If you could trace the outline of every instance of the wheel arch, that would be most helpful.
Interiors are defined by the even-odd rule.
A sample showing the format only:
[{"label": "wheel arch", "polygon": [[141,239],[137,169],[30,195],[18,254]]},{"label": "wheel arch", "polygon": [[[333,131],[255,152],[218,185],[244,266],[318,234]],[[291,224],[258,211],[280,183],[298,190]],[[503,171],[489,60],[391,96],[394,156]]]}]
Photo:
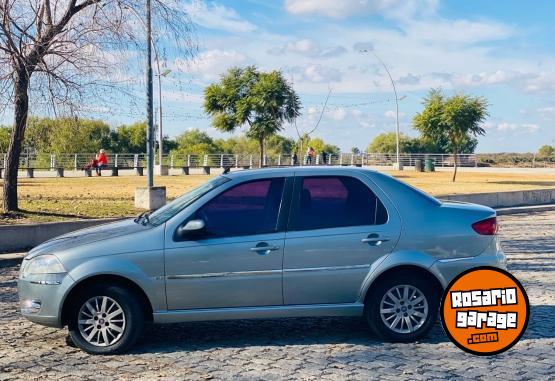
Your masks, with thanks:
[{"label": "wheel arch", "polygon": [[365,291],[361,299],[363,303],[364,302],[375,286],[385,279],[394,275],[401,274],[425,278],[431,282],[441,295],[444,289],[440,281],[433,272],[428,269],[421,266],[416,265],[412,264],[407,264],[405,265],[399,265],[391,267],[377,275],[368,286]]},{"label": "wheel arch", "polygon": [[368,274],[362,284],[359,296],[360,302],[364,303],[369,292],[376,284],[394,273],[400,272],[409,274],[411,276],[418,274],[430,280],[437,288],[439,292],[443,292],[446,285],[445,279],[439,271],[432,266],[437,260],[429,255],[424,253],[412,251],[398,251],[390,254],[377,261],[372,265]]},{"label": "wheel arch", "polygon": [[108,274],[101,274],[88,277],[81,280],[72,287],[67,294],[62,304],[61,319],[62,326],[68,325],[68,323],[71,306],[82,291],[93,285],[116,285],[128,289],[136,295],[143,310],[145,320],[152,322],[153,320],[153,310],[152,305],[147,295],[139,285],[130,279],[120,275]]}]

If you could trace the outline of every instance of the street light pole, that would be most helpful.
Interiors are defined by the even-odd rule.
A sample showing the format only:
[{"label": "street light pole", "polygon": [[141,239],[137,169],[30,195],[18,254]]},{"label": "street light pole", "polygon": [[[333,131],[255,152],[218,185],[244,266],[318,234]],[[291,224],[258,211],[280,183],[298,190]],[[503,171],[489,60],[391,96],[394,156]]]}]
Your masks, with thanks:
[{"label": "street light pole", "polygon": [[162,104],[162,91],[161,78],[167,76],[172,70],[167,69],[161,72],[158,58],[155,47],[154,45],[154,50],[156,58],[158,73],[157,75],[158,79],[159,113],[159,127],[158,131],[159,149],[158,153],[159,157],[160,175],[164,175],[164,171],[162,170],[163,162],[163,129],[162,125],[163,121]]},{"label": "street light pole", "polygon": [[147,94],[147,145],[146,149],[147,153],[147,187],[153,187],[154,184],[153,179],[154,159],[153,144],[154,133],[153,118],[153,82],[152,59],[152,31],[151,8],[151,0],[146,0],[146,18],[147,40],[147,68],[146,72]]},{"label": "street light pole", "polygon": [[377,55],[373,50],[364,49],[360,51],[366,53],[371,53],[380,63],[383,67],[386,72],[387,73],[393,88],[395,98],[396,108],[396,156],[397,166],[396,164],[397,169],[402,170],[402,166],[400,160],[400,138],[399,115],[399,110],[398,97],[396,88],[395,83],[392,77],[390,72],[385,64]]},{"label": "street light pole", "polygon": [[[160,116],[159,117],[159,136],[160,148],[159,153],[160,175],[166,175],[162,169],[163,150],[162,147],[163,136],[162,123],[163,118],[162,113],[162,92],[161,77],[166,77],[172,70],[167,69],[161,72],[159,57],[156,47],[152,40],[152,33],[150,33],[150,40],[156,62],[157,68],[158,87],[159,101]],[[140,15],[134,8],[130,7],[124,7],[133,13],[141,23],[147,32],[148,34],[148,27],[145,22]],[[154,147],[154,132],[152,138]]]},{"label": "street light pole", "polygon": [[[155,136],[154,129],[153,106],[153,81],[152,58],[152,25],[151,0],[146,0],[145,4],[146,8],[145,26],[146,32],[146,80],[147,131],[146,137],[147,163],[147,187],[137,187],[135,190],[135,207],[148,210],[155,210],[166,204],[166,187],[154,187],[154,142]],[[142,22],[142,18],[133,10],[139,18]]]}]

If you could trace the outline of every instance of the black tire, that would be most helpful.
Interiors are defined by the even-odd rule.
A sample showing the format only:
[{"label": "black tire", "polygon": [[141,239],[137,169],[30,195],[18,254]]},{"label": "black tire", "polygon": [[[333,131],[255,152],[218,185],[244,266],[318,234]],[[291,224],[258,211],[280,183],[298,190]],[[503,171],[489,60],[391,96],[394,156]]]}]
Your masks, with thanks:
[{"label": "black tire", "polygon": [[[396,342],[412,342],[418,340],[426,335],[433,326],[437,319],[441,290],[438,290],[435,284],[424,277],[404,272],[399,272],[391,275],[372,286],[367,295],[365,305],[364,316],[371,330],[380,338],[387,341]],[[394,330],[384,322],[384,318],[391,317],[388,321],[393,323],[397,317],[390,315],[400,314],[399,316],[404,316],[412,311],[417,311],[421,313],[424,311],[423,302],[416,303],[410,310],[401,310],[402,306],[399,300],[399,305],[393,306],[384,301],[384,307],[389,307],[395,311],[383,318],[380,312],[380,306],[383,299],[389,291],[394,290],[398,287],[407,285],[412,292],[412,287],[420,292],[425,299],[427,310],[427,316],[420,319],[424,322],[417,328],[418,325],[412,320],[409,322],[414,325],[412,332],[397,332],[401,329]],[[409,330],[406,321],[400,322],[405,318],[401,317],[397,324],[404,324],[405,330]],[[417,319],[418,316],[408,317],[410,319]],[[385,301],[392,301],[389,298]]]},{"label": "black tire", "polygon": [[[89,288],[72,301],[68,327],[70,338],[77,347],[90,354],[115,354],[124,352],[132,346],[142,334],[144,323],[144,313],[136,295],[129,290],[120,286],[112,285],[105,286],[95,286]],[[78,322],[81,309],[87,302],[96,297],[107,297],[116,302],[121,308],[123,313],[117,316],[118,321],[124,320],[124,325],[116,327],[122,331],[119,334],[114,331],[110,331],[118,334],[117,338],[110,336],[106,336],[111,340],[115,341],[102,346],[91,343],[85,338],[81,332],[84,326],[79,326]],[[102,339],[99,332],[98,340],[102,342]],[[90,313],[86,309],[85,313]],[[111,322],[107,322],[107,327]]]}]

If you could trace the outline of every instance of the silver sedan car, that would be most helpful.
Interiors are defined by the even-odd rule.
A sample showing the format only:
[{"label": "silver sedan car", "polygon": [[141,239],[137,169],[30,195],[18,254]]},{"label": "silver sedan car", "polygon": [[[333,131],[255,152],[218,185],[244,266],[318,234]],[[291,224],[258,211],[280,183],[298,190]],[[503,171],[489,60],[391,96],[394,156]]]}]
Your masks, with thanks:
[{"label": "silver sedan car", "polygon": [[495,210],[479,205],[440,201],[388,175],[360,168],[291,167],[234,172],[216,177],[154,212],[131,219],[74,232],[51,240],[33,249],[23,260],[18,283],[22,314],[31,321],[53,327],[68,327],[72,341],[86,352],[97,354],[118,353],[130,348],[140,335],[145,322],[168,323],[209,320],[322,316],[362,316],[377,336],[389,341],[408,342],[424,337],[436,320],[442,291],[451,279],[466,269],[484,265],[506,268],[506,258],[499,245]]}]

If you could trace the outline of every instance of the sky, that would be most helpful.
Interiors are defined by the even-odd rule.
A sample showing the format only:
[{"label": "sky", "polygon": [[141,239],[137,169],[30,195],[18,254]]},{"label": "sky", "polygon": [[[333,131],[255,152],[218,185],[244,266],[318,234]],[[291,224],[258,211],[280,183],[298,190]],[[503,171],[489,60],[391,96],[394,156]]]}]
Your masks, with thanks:
[{"label": "sky", "polygon": [[[441,88],[449,95],[460,92],[488,98],[490,115],[484,125],[487,135],[479,138],[478,152],[535,152],[542,144],[555,144],[555,24],[551,18],[555,13],[555,0],[522,1],[364,0],[251,0],[235,1],[220,0],[216,1],[182,1],[195,25],[194,37],[198,45],[197,57],[189,61],[172,55],[162,58],[162,66],[173,70],[162,82],[165,134],[173,137],[189,129],[198,128],[215,137],[232,136],[215,131],[202,111],[203,89],[232,66],[256,65],[261,70],[280,70],[292,82],[302,101],[302,116],[296,121],[300,133],[313,129],[328,93],[329,100],[321,122],[313,135],[346,150],[356,146],[363,151],[377,134],[395,131],[395,99],[389,79],[376,56],[386,64],[397,86],[399,101],[400,131],[414,137],[418,134],[410,127],[413,116],[422,109],[422,99],[431,88]],[[108,107],[95,109],[94,115],[116,125],[144,118],[142,99],[133,108],[122,100]],[[292,137],[298,136],[295,127],[286,124],[283,134]],[[140,100],[143,88],[138,84],[136,91]],[[145,76],[137,71],[137,78]]]}]

